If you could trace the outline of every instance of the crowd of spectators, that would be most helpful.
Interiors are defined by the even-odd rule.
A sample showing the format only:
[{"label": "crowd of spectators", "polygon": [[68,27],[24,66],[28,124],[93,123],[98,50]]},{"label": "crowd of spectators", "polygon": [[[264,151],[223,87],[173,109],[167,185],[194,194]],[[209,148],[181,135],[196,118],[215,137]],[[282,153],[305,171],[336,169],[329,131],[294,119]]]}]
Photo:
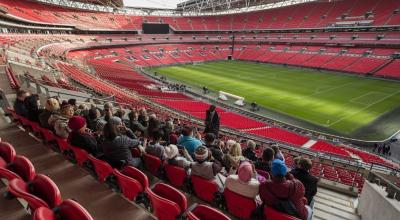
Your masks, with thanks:
[{"label": "crowd of spectators", "polygon": [[[141,169],[143,165],[141,158],[132,156],[132,149],[136,147],[139,152],[153,155],[170,164],[184,168],[189,175],[194,175],[217,182],[221,192],[226,188],[233,192],[245,197],[254,199],[257,203],[271,206],[278,210],[300,218],[304,220],[311,219],[312,213],[310,206],[317,191],[317,185],[318,179],[309,173],[313,163],[307,158],[300,157],[295,159],[296,167],[286,167],[284,156],[277,145],[265,146],[259,146],[253,141],[240,141],[230,140],[224,141],[214,133],[203,133],[196,127],[181,124],[178,119],[169,118],[165,120],[159,119],[156,114],[144,108],[139,109],[131,108],[128,112],[109,103],[104,104],[103,109],[93,105],[77,104],[76,100],[60,101],[56,98],[50,98],[45,101],[45,108],[41,108],[38,96],[30,94],[24,91],[19,91],[14,107],[17,114],[39,123],[42,127],[50,129],[58,136],[66,139],[68,143],[76,147],[82,148],[94,156],[104,160],[114,167],[120,168],[126,164]],[[254,151],[261,147],[262,155],[259,159]]]}]

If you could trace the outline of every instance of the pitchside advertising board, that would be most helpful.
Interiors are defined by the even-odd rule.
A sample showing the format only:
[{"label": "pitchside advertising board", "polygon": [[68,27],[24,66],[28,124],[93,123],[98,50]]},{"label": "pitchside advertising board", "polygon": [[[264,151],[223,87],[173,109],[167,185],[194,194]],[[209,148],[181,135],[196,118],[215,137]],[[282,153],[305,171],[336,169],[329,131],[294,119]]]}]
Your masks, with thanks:
[{"label": "pitchside advertising board", "polygon": [[149,23],[143,23],[142,26],[142,30],[144,34],[169,34],[169,24],[150,23]]}]

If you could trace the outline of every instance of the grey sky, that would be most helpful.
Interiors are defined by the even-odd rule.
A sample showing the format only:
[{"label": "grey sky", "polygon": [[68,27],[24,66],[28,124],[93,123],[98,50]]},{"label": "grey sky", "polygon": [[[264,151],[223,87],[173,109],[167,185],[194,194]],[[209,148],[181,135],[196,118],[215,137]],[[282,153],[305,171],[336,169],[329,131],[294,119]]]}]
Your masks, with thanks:
[{"label": "grey sky", "polygon": [[176,5],[179,3],[185,1],[183,0],[124,0],[125,7],[126,6],[146,7],[165,8],[176,8]]}]

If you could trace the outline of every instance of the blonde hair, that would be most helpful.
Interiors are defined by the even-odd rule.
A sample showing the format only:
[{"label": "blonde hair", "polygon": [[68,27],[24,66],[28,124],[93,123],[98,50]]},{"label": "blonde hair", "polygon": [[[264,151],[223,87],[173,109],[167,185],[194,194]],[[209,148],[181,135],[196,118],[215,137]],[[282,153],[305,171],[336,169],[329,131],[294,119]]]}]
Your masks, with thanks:
[{"label": "blonde hair", "polygon": [[48,99],[47,100],[45,106],[46,110],[51,111],[56,111],[60,109],[60,106],[58,100],[57,100],[54,98],[50,98]]},{"label": "blonde hair", "polygon": [[241,145],[238,143],[236,143],[230,148],[229,153],[230,155],[235,157],[242,156],[242,152]]}]

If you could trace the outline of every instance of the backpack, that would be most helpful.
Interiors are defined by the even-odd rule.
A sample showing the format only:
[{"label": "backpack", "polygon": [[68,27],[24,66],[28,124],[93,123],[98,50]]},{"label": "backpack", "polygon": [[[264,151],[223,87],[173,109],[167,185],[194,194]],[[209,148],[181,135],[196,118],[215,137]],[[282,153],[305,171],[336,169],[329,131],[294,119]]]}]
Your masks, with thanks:
[{"label": "backpack", "polygon": [[297,210],[295,206],[291,200],[289,198],[292,193],[293,192],[295,187],[295,183],[291,181],[290,183],[288,196],[287,198],[283,198],[276,195],[271,190],[270,192],[278,199],[277,203],[272,207],[276,210],[287,214],[295,217],[299,217]]}]

